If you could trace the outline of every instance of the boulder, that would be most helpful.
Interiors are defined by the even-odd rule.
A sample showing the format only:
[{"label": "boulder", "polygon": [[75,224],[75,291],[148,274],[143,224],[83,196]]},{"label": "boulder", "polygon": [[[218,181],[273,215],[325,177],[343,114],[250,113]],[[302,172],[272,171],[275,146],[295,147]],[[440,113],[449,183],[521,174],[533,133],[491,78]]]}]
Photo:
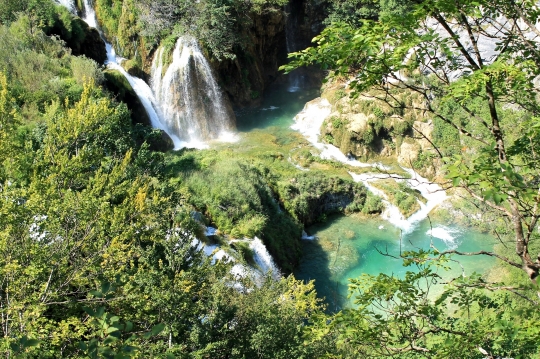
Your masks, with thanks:
[{"label": "boulder", "polygon": [[54,25],[50,30],[49,33],[60,37],[72,51],[73,55],[78,56],[83,55],[95,61],[100,64],[102,64],[106,61],[107,57],[105,44],[98,31],[94,28],[89,27],[83,20],[78,17],[73,17],[71,21],[71,30],[67,29],[65,25],[60,21],[56,21]]},{"label": "boulder", "polygon": [[430,149],[434,147],[425,137],[431,139],[434,128],[433,122],[430,120],[426,122],[415,121],[413,125],[414,131],[414,136],[420,145],[423,151],[424,150]]},{"label": "boulder", "polygon": [[102,64],[107,60],[107,56],[105,44],[99,33],[97,29],[88,27],[85,32],[85,36],[83,41],[80,45],[80,54],[92,59],[96,61],[97,63]]},{"label": "boulder", "polygon": [[368,116],[363,113],[354,113],[356,114],[349,115],[348,118],[349,121],[348,130],[359,134],[363,133],[369,126],[369,119],[373,117],[374,119],[374,115],[370,115]]},{"label": "boulder", "polygon": [[168,134],[165,131],[161,130],[157,130],[160,132],[160,136],[150,137],[146,139],[146,141],[149,145],[151,150],[161,152],[167,152],[174,149],[174,144],[172,140]]},{"label": "boulder", "polygon": [[399,164],[403,165],[407,167],[412,167],[411,164],[414,160],[416,160],[420,151],[420,147],[418,143],[411,142],[407,141],[404,141],[400,148],[399,154],[397,159]]}]

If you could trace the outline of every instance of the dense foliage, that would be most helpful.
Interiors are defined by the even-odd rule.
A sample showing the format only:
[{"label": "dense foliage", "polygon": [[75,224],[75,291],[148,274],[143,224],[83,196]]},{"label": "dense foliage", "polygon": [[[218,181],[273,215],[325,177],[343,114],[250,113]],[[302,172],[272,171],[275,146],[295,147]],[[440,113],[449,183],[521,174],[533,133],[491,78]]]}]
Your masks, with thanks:
[{"label": "dense foliage", "polygon": [[[338,75],[352,76],[351,89],[386,101],[396,114],[414,102],[403,103],[394,90],[415,92],[426,99],[423,110],[432,114],[436,127],[433,138],[453,184],[467,190],[495,221],[501,236],[513,236],[518,258],[503,244],[493,252],[483,252],[511,265],[504,269],[506,283],[494,283],[476,275],[443,282],[441,273],[456,251],[401,253],[405,266],[414,268],[401,277],[385,274],[352,279],[350,289],[356,306],[331,315],[324,312],[311,283],[301,283],[293,278],[252,280],[249,275],[233,275],[232,263],[205,256],[196,244],[206,240],[200,222],[206,220],[231,237],[261,237],[284,271],[291,271],[298,259],[302,225],[324,220],[328,213],[354,211],[377,213],[382,203],[354,182],[315,170],[301,174],[277,151],[255,156],[231,156],[230,150],[182,151],[171,155],[151,151],[148,143],[160,133],[134,124],[129,109],[101,86],[107,80],[97,62],[73,55],[52,32],[77,43],[83,29],[71,14],[49,1],[0,2],[0,353],[5,357],[80,358],[178,357],[183,358],[349,358],[366,357],[435,358],[538,357],[538,263],[530,253],[538,250],[538,118],[536,90],[531,81],[538,73],[536,45],[518,33],[500,31],[506,50],[494,62],[485,62],[478,50],[463,47],[456,36],[444,36],[422,27],[432,17],[445,29],[463,25],[472,44],[500,14],[530,27],[539,12],[532,2],[378,1],[334,1],[328,29],[317,39],[319,46],[297,54],[297,65],[318,61]],[[284,1],[119,1],[95,0],[98,13],[107,36],[116,36],[122,50],[134,57],[143,28],[148,39],[169,41],[184,33],[197,35],[216,58],[234,57],[234,49],[242,43],[242,26],[250,26],[249,12],[275,11]],[[415,194],[407,187],[388,189],[406,211],[416,204]],[[249,250],[237,244],[239,265],[249,263]],[[407,121],[392,129],[403,135]],[[458,70],[462,76],[450,79],[448,73]],[[384,125],[375,120],[370,126],[380,130]],[[427,155],[418,159],[418,166],[431,159]]]},{"label": "dense foliage", "polygon": [[173,47],[175,41],[179,36],[190,35],[198,39],[208,51],[211,56],[219,60],[227,58],[234,59],[239,50],[246,45],[247,38],[246,31],[253,23],[252,14],[259,14],[270,11],[276,11],[288,1],[284,0],[259,0],[251,1],[229,0],[203,0],[199,1],[177,0],[125,0],[121,1],[95,0],[96,12],[105,32],[109,38],[117,38],[114,42],[123,56],[132,57],[136,55],[139,46],[144,51],[148,50],[147,46],[151,46],[162,41],[167,45]]},{"label": "dense foliage", "polygon": [[214,263],[193,244],[196,235],[200,235],[200,225],[192,219],[187,185],[168,175],[162,154],[150,151],[145,140],[153,131],[133,125],[126,106],[113,100],[98,84],[104,80],[100,67],[90,59],[72,56],[59,40],[48,36],[26,16],[21,15],[8,26],[1,24],[0,121],[0,352],[7,357],[85,357],[124,358],[131,357],[240,358],[259,356],[268,358],[317,357],[321,346],[303,347],[302,330],[305,319],[322,308],[311,286],[289,279],[262,281],[259,288],[247,277],[243,279],[230,274],[231,265],[221,261]]}]

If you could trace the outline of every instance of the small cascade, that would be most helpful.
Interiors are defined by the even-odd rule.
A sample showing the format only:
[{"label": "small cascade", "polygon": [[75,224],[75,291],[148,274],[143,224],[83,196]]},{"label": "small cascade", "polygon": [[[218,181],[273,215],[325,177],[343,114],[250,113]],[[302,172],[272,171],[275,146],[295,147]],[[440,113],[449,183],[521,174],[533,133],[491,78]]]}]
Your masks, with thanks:
[{"label": "small cascade", "polygon": [[296,115],[294,119],[295,123],[291,128],[301,133],[314,147],[320,151],[319,155],[322,159],[333,160],[355,167],[373,167],[382,170],[388,170],[391,169],[379,163],[371,164],[363,163],[342,153],[338,148],[332,145],[319,142],[320,129],[324,121],[331,113],[331,105],[326,99],[318,98],[307,103],[302,111]]},{"label": "small cascade", "polygon": [[[302,50],[303,47],[299,44],[297,40],[298,28],[298,15],[297,11],[294,7],[294,5],[291,5],[292,0],[285,5],[285,11],[287,18],[285,27],[286,45],[287,53],[290,53]],[[288,92],[296,92],[300,90],[305,87],[305,79],[299,70],[294,70],[288,75],[289,83]]]},{"label": "small cascade", "polygon": [[277,280],[282,276],[279,269],[275,263],[271,255],[266,248],[262,241],[256,236],[254,239],[250,241],[249,247],[254,253],[253,259],[263,274],[270,272],[273,278]]},{"label": "small cascade", "polygon": [[[303,110],[294,118],[295,123],[291,128],[300,132],[320,152],[319,156],[324,159],[334,160],[353,167],[370,167],[380,170],[376,173],[369,173],[357,174],[349,172],[355,182],[362,182],[370,192],[382,198],[385,208],[382,217],[406,233],[412,231],[417,223],[426,218],[431,211],[447,199],[446,192],[437,184],[431,182],[411,169],[401,167],[412,177],[404,180],[400,175],[390,173],[390,168],[379,163],[371,164],[364,163],[345,155],[335,146],[319,142],[320,129],[324,121],[331,113],[331,105],[326,99],[318,98],[306,104]],[[398,181],[406,181],[409,187],[417,189],[426,200],[426,204],[419,202],[420,209],[408,218],[404,217],[398,207],[389,202],[385,193],[373,186],[371,182],[392,177]]]},{"label": "small cascade", "polygon": [[438,226],[427,230],[426,235],[442,240],[446,245],[448,249],[455,249],[458,247],[459,243],[455,237],[455,235],[460,234],[460,231],[455,229],[444,226]]},{"label": "small cascade", "polygon": [[163,121],[169,132],[173,133],[185,143],[194,147],[198,147],[205,141],[212,139],[222,139],[230,135],[230,131],[234,129],[234,114],[227,108],[219,87],[213,76],[210,65],[204,56],[196,40],[191,37],[179,37],[172,55],[172,62],[163,74],[164,66],[163,61],[163,48],[158,49],[154,58],[152,69],[152,86]]}]

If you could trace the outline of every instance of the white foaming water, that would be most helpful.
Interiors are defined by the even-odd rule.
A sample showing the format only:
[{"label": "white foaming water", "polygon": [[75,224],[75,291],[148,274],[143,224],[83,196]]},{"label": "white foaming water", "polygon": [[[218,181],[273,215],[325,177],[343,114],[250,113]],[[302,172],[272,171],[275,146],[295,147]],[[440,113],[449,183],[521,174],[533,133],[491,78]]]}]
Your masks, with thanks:
[{"label": "white foaming water", "polygon": [[269,252],[267,250],[265,246],[259,238],[255,237],[250,243],[249,247],[254,253],[254,260],[260,270],[264,274],[270,272],[273,278],[276,280],[280,279],[281,275],[280,271]]},{"label": "white foaming water", "polygon": [[318,98],[307,103],[302,111],[294,117],[295,124],[290,127],[299,132],[316,148],[320,151],[319,155],[322,159],[333,160],[355,167],[374,167],[383,170],[389,170],[389,168],[379,163],[371,164],[363,163],[355,159],[348,157],[344,154],[336,147],[332,145],[319,142],[320,130],[324,120],[331,114],[331,105],[326,99]]},{"label": "white foaming water", "polygon": [[438,226],[431,229],[426,232],[427,235],[440,239],[446,244],[449,249],[456,249],[459,243],[458,244],[454,235],[459,234],[459,230],[450,228],[443,226]]},{"label": "white foaming water", "polygon": [[106,41],[99,28],[95,11],[91,5],[89,0],[83,0],[84,8],[84,13],[83,20],[91,27],[97,28],[106,46],[107,58],[105,65],[110,68],[118,71],[126,78],[140,100],[150,119],[152,127],[165,131],[173,141],[175,149],[183,148],[182,143],[179,138],[169,132],[162,123],[155,109],[155,100],[152,91],[148,85],[141,79],[131,75],[125,71],[121,64],[124,59],[120,57],[117,57],[114,49],[112,45]]},{"label": "white foaming water", "polygon": [[443,202],[448,198],[445,191],[439,185],[424,178],[411,169],[401,168],[411,175],[411,179],[394,179],[397,181],[405,181],[409,187],[418,190],[427,201],[426,205],[422,202],[418,201],[420,208],[417,212],[413,213],[409,218],[405,218],[398,207],[389,202],[386,194],[379,189],[373,186],[370,182],[382,179],[392,178],[392,174],[372,173],[357,174],[349,172],[353,179],[357,182],[362,182],[369,191],[382,198],[385,206],[385,210],[382,215],[382,217],[406,233],[410,232],[414,228],[415,224],[425,219],[432,210]]},{"label": "white foaming water", "polygon": [[[385,208],[382,217],[398,228],[407,233],[411,231],[417,223],[426,218],[429,213],[437,206],[447,199],[446,193],[438,184],[432,183],[411,169],[403,168],[412,178],[404,179],[399,175],[388,172],[390,168],[379,163],[371,164],[363,163],[345,156],[337,147],[319,142],[320,129],[324,121],[331,113],[331,105],[326,99],[318,98],[307,103],[302,111],[294,118],[295,123],[291,128],[302,133],[311,144],[320,151],[320,157],[337,161],[353,167],[373,167],[386,172],[384,173],[371,173],[357,174],[349,172],[354,181],[363,183],[369,191],[382,198]],[[371,182],[392,177],[398,181],[406,181],[410,187],[418,190],[427,201],[426,204],[419,202],[421,208],[407,219],[403,216],[398,207],[389,202],[386,194],[371,184]]]},{"label": "white foaming water", "polygon": [[232,113],[227,109],[219,87],[212,74],[211,68],[195,39],[191,37],[179,37],[172,55],[172,62],[163,75],[163,48],[157,50],[152,66],[152,88],[156,96],[157,103],[163,122],[168,129],[184,142],[192,147],[199,147],[204,146],[205,141],[216,139],[230,142],[235,139],[231,135],[234,128],[234,119]]}]

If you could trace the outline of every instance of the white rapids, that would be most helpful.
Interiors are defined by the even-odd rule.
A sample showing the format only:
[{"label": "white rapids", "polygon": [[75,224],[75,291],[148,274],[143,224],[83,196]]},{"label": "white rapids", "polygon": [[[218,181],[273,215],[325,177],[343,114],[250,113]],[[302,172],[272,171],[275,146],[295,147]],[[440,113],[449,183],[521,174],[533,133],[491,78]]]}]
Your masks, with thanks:
[{"label": "white rapids", "polygon": [[[382,217],[399,229],[406,233],[410,232],[418,222],[426,218],[431,211],[447,199],[446,193],[438,184],[430,182],[411,169],[403,168],[412,178],[407,179],[399,175],[390,172],[390,168],[378,163],[370,164],[361,162],[345,155],[335,146],[319,142],[320,129],[324,121],[331,113],[331,105],[326,99],[318,98],[306,104],[304,108],[295,118],[295,123],[291,128],[300,132],[320,152],[319,156],[324,159],[334,160],[353,167],[366,168],[372,167],[379,172],[358,174],[349,172],[354,181],[363,183],[369,191],[382,198],[385,208]],[[411,188],[418,190],[427,201],[426,204],[419,202],[420,210],[413,214],[409,218],[405,218],[398,208],[389,202],[386,194],[371,184],[371,182],[392,177],[398,181],[406,181]]]}]

